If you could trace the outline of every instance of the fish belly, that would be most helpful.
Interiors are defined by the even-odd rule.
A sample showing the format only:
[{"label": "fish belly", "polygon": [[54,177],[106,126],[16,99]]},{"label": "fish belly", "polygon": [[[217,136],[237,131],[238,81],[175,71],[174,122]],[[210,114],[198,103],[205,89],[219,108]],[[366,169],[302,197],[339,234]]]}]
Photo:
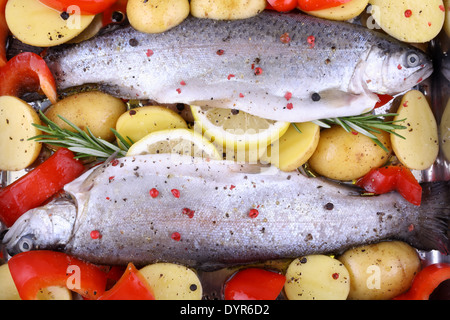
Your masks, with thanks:
[{"label": "fish belly", "polygon": [[[416,221],[416,209],[394,193],[380,197],[361,197],[346,187],[335,185],[320,179],[307,178],[296,172],[289,173],[281,172],[272,167],[264,168],[264,172],[256,173],[260,168],[219,161],[210,161],[175,155],[153,155],[119,159],[87,173],[65,188],[75,198],[78,208],[78,214],[71,240],[66,247],[67,252],[96,263],[107,264],[125,264],[129,262],[142,265],[158,261],[175,262],[204,269],[270,259],[293,257],[314,252],[336,252],[352,246],[398,236]],[[91,237],[95,229],[100,237]]]}]

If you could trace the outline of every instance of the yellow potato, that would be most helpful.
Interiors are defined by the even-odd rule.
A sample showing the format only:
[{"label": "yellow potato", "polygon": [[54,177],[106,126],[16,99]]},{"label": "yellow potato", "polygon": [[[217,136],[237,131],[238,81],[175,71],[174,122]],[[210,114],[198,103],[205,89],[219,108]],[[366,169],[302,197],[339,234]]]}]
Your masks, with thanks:
[{"label": "yellow potato", "polygon": [[127,6],[127,16],[130,23],[136,30],[147,33],[161,33],[181,23],[189,15],[190,9],[189,0],[129,0]]},{"label": "yellow potato", "polygon": [[350,276],[350,290],[348,298],[354,300],[385,300],[390,299],[408,290],[416,273],[420,270],[420,260],[416,250],[404,242],[396,241],[392,241],[358,247],[347,251],[336,259],[343,263],[349,272]]},{"label": "yellow potato", "polygon": [[74,38],[66,42],[69,43],[79,43],[83,41],[87,40],[95,36],[100,30],[103,26],[103,15],[101,14],[97,14],[89,25],[89,26],[84,29],[81,33]]},{"label": "yellow potato", "polygon": [[445,157],[449,162],[450,160],[450,97],[449,99],[446,106],[446,107],[442,116],[440,127],[441,144],[441,148]]},{"label": "yellow potato", "polygon": [[72,300],[72,294],[70,290],[65,287],[55,286],[49,286],[51,287],[44,288],[39,290],[37,295],[36,298],[38,300]]},{"label": "yellow potato", "polygon": [[444,0],[445,12],[446,10],[445,17],[444,28],[445,32],[449,38],[450,36],[450,0]]},{"label": "yellow potato", "polygon": [[393,37],[405,42],[423,43],[431,40],[439,34],[443,26],[445,17],[445,9],[442,0],[385,0],[368,0],[371,5],[371,14],[378,25],[387,33]]},{"label": "yellow potato", "polygon": [[336,7],[332,8],[305,12],[308,14],[318,17],[331,20],[348,20],[358,16],[364,11],[368,4],[369,0],[353,0],[351,1]]},{"label": "yellow potato", "polygon": [[396,132],[406,138],[404,139],[391,134],[392,147],[397,157],[402,164],[411,169],[422,170],[429,168],[435,161],[439,152],[439,142],[437,124],[432,111],[425,96],[419,91],[415,90],[411,90],[403,96],[400,106],[397,112],[398,115],[393,120],[406,120],[396,123],[408,128],[404,130],[399,130]]},{"label": "yellow potato", "polygon": [[180,265],[169,263],[156,263],[147,266],[139,270],[140,272],[146,279],[153,290],[156,300],[200,300],[202,297],[202,287],[199,279],[196,273],[191,269]]},{"label": "yellow potato", "polygon": [[131,139],[133,143],[138,141],[149,133],[161,130],[180,128],[187,128],[187,123],[180,115],[173,111],[164,107],[158,106],[147,106],[133,109],[122,114],[118,119],[116,125],[116,129],[122,137]]},{"label": "yellow potato", "polygon": [[350,288],[350,278],[349,273],[344,265],[339,261],[329,256],[323,255],[310,255],[295,259],[289,266],[286,272],[286,281],[284,289],[288,299],[293,300],[345,300],[349,294]]},{"label": "yellow potato", "polygon": [[21,41],[30,45],[42,47],[56,46],[74,38],[90,25],[96,15],[82,15],[76,11],[76,6],[73,6],[74,10],[68,10],[69,16],[65,21],[59,11],[47,7],[38,0],[9,0],[6,5],[5,14],[6,20],[11,33]]},{"label": "yellow potato", "polygon": [[[368,137],[359,133],[355,134],[346,132],[341,126],[334,126],[332,128],[321,130],[319,143],[315,151],[308,161],[312,170],[318,174],[332,179],[341,180],[353,180],[361,177],[368,173],[371,169],[382,166],[388,159],[390,152],[386,152]],[[385,132],[376,135],[383,145],[389,150],[391,150],[390,135]]]},{"label": "yellow potato", "polygon": [[21,299],[18,292],[11,275],[9,268],[7,264],[4,264],[0,266],[0,300],[21,300]]},{"label": "yellow potato", "polygon": [[264,10],[266,6],[266,0],[191,0],[191,13],[194,17],[201,18],[206,18],[220,20],[229,20],[244,19],[252,17],[258,14]]},{"label": "yellow potato", "polygon": [[51,120],[63,128],[74,131],[71,127],[58,117],[59,114],[76,125],[81,129],[84,130],[88,127],[95,137],[99,137],[108,141],[113,141],[116,137],[110,129],[115,127],[117,120],[126,110],[126,105],[122,100],[98,91],[90,91],[69,96],[61,100],[46,110],[45,115]]},{"label": "yellow potato", "polygon": [[42,144],[34,141],[27,141],[31,137],[42,134],[41,130],[36,128],[31,124],[41,124],[39,117],[35,110],[25,102],[18,98],[9,96],[0,96],[0,170],[16,171],[24,169],[33,163],[38,156],[41,150]]},{"label": "yellow potato", "polygon": [[283,171],[292,171],[301,166],[312,156],[319,142],[320,132],[320,127],[312,122],[308,122],[304,123],[299,123],[295,124],[300,131],[300,133],[292,124],[284,134],[280,138],[280,139],[274,142],[267,148],[267,152],[261,157],[261,160],[268,163],[271,163]]}]

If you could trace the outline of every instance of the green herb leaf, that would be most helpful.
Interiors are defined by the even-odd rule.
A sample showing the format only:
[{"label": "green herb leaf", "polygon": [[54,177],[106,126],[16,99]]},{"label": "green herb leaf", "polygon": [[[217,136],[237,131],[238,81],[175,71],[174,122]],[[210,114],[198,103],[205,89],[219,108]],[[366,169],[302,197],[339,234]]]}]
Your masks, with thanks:
[{"label": "green herb leaf", "polygon": [[33,124],[34,126],[47,134],[38,135],[28,139],[47,144],[67,148],[76,154],[76,158],[82,158],[95,157],[101,160],[105,160],[116,152],[118,157],[126,156],[126,153],[131,145],[115,130],[111,129],[116,136],[118,140],[122,142],[119,147],[111,143],[100,138],[95,137],[89,128],[87,128],[87,132],[84,131],[67,119],[62,116],[59,116],[62,120],[75,130],[75,132],[65,129],[60,128],[58,125],[46,117],[40,109],[39,113],[44,125]]},{"label": "green herb leaf", "polygon": [[395,131],[405,129],[407,127],[396,124],[398,122],[403,122],[405,119],[393,121],[386,121],[385,118],[389,117],[398,116],[394,113],[390,113],[379,115],[375,115],[370,112],[358,116],[354,116],[322,119],[313,121],[311,121],[323,128],[329,128],[333,125],[339,125],[349,132],[355,131],[369,137],[371,139],[386,152],[388,152],[387,148],[379,140],[374,134],[384,131],[395,135],[401,138],[406,139]]}]

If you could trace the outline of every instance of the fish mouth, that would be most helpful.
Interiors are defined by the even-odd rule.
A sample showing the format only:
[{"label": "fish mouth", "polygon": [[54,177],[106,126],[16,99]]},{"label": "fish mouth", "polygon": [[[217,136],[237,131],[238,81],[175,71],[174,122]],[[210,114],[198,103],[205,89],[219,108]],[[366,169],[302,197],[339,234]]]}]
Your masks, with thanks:
[{"label": "fish mouth", "polygon": [[405,83],[407,83],[406,87],[410,88],[413,87],[418,84],[424,80],[425,80],[431,76],[434,70],[433,63],[431,62],[427,62],[418,67],[416,71],[415,71],[405,79]]}]

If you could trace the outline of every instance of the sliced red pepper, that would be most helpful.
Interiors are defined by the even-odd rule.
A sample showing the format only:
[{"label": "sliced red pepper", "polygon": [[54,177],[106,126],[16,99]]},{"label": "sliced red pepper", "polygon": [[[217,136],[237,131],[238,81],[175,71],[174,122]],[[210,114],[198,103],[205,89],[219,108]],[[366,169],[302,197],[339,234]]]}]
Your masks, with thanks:
[{"label": "sliced red pepper", "polygon": [[405,293],[398,296],[393,299],[395,300],[428,300],[433,291],[443,282],[450,279],[450,264],[446,263],[437,263],[428,266],[421,270],[415,277],[412,284],[411,288]]},{"label": "sliced red pepper", "polygon": [[284,275],[271,271],[266,270],[259,268],[249,268],[238,271],[230,280],[226,282],[224,289],[224,296],[225,300],[275,300],[278,296],[283,288],[286,279]]},{"label": "sliced red pepper", "polygon": [[4,66],[7,62],[6,53],[6,44],[7,38],[9,34],[9,30],[8,26],[6,22],[5,13],[5,9],[7,1],[8,0],[0,0],[0,67]]},{"label": "sliced red pepper", "polygon": [[0,68],[0,95],[4,95],[19,96],[26,92],[38,91],[39,87],[53,104],[57,102],[57,91],[54,77],[43,58],[34,53],[29,52],[25,52],[17,55],[8,61],[4,66]]},{"label": "sliced red pepper", "polygon": [[110,290],[106,291],[103,295],[99,297],[99,300],[155,300],[155,298],[152,290],[145,278],[142,275],[135,267],[133,263],[129,263],[125,271],[122,276],[114,286]]},{"label": "sliced red pepper", "polygon": [[75,1],[71,0],[38,0],[42,3],[48,6],[61,12],[67,12],[70,6],[76,6],[79,8],[81,15],[94,15],[105,11],[109,7],[114,4],[118,0],[79,0]]},{"label": "sliced red pepper", "polygon": [[420,205],[422,196],[422,188],[410,170],[401,165],[391,165],[373,169],[369,173],[356,181],[356,185],[360,186],[367,192],[378,194],[382,194],[394,191],[399,192],[406,200],[415,205]]},{"label": "sliced red pepper", "polygon": [[303,11],[313,11],[327,9],[331,8],[336,7],[349,2],[353,0],[298,0],[298,8]]},{"label": "sliced red pepper", "polygon": [[74,154],[70,150],[63,148],[59,148],[52,156],[24,176],[19,179],[8,186],[0,190],[0,220],[8,227],[12,226],[17,219],[25,212],[40,205],[63,187],[67,183],[78,177],[84,170],[83,164],[74,158]]},{"label": "sliced red pepper", "polygon": [[117,22],[113,18],[115,12],[119,12],[125,15],[126,13],[126,9],[128,1],[129,0],[117,0],[114,4],[106,9],[103,13],[102,23],[104,27],[105,26],[109,25],[109,24]]},{"label": "sliced red pepper", "polygon": [[266,8],[270,9],[275,10],[279,12],[288,12],[296,8],[298,0],[267,0],[268,7]]},{"label": "sliced red pepper", "polygon": [[39,290],[51,286],[64,286],[88,299],[95,299],[104,293],[107,279],[106,274],[94,265],[61,252],[39,250],[25,252],[15,255],[7,262],[14,282],[22,300],[34,300]]}]

